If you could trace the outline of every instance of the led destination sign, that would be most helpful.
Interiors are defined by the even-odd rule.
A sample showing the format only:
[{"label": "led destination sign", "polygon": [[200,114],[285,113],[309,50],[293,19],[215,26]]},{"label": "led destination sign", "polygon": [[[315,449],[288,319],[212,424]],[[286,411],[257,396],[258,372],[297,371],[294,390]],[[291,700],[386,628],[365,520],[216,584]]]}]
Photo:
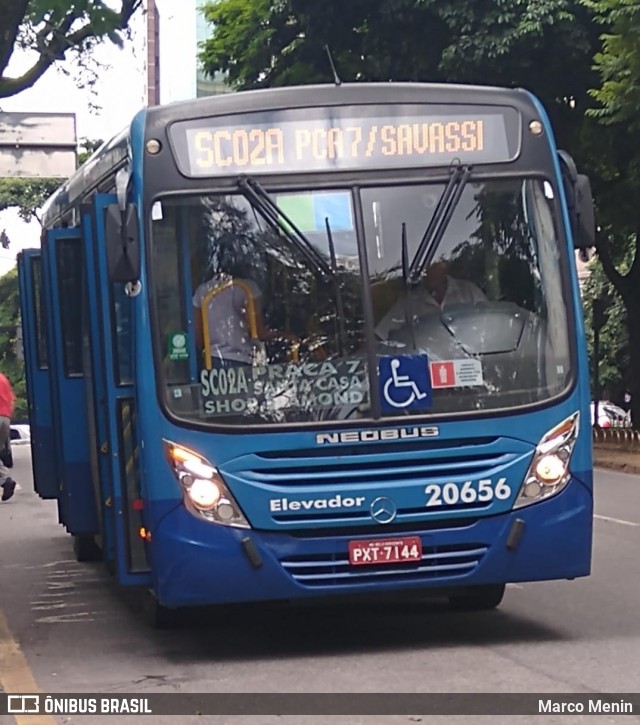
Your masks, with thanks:
[{"label": "led destination sign", "polygon": [[240,173],[294,172],[431,166],[447,164],[457,158],[464,163],[504,162],[515,158],[519,141],[519,121],[517,112],[513,108],[415,106],[335,107],[277,111],[176,122],[169,130],[179,167],[184,174],[196,177]]}]

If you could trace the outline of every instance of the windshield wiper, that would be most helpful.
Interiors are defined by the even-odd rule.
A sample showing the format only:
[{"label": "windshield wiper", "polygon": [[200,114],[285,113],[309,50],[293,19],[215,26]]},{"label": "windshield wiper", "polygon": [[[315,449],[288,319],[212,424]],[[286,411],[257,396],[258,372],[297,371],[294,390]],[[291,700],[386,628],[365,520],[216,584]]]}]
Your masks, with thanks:
[{"label": "windshield wiper", "polygon": [[285,237],[307,260],[321,275],[326,282],[334,279],[335,274],[327,262],[285,212],[281,210],[258,181],[249,177],[239,177],[238,186],[257,211],[264,217],[267,222],[281,231]]},{"label": "windshield wiper", "polygon": [[325,282],[332,282],[335,291],[337,312],[337,345],[340,356],[344,356],[346,343],[344,306],[342,292],[337,274],[338,270],[334,242],[328,216],[325,220],[331,262],[331,266],[284,211],[278,206],[258,181],[249,177],[240,177],[237,184],[249,201],[268,223],[279,229],[296,250],[300,252],[320,275]]},{"label": "windshield wiper", "polygon": [[414,285],[420,278],[425,269],[431,261],[449,223],[467,182],[471,176],[472,167],[458,164],[450,168],[451,174],[417,249],[416,253],[411,263],[407,276],[408,285]]}]

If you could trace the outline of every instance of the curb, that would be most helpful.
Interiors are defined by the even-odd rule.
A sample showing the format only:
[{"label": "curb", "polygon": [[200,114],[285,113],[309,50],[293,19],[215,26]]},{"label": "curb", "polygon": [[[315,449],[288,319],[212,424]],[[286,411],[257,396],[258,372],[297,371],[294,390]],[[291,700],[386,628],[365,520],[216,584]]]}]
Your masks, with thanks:
[{"label": "curb", "polygon": [[611,453],[609,456],[601,456],[594,450],[594,467],[599,468],[632,474],[640,475],[640,459],[636,462],[624,461],[624,457],[619,458],[611,457]]}]

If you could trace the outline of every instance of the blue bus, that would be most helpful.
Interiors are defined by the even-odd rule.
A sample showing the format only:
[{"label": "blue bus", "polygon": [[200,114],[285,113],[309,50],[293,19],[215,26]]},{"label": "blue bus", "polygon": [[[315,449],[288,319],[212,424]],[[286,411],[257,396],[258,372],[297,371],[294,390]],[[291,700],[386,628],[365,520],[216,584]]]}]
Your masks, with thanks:
[{"label": "blue bus", "polygon": [[122,133],[106,143],[46,202],[42,247],[22,253],[19,268],[35,489],[44,499],[55,499],[79,560],[103,559],[120,584],[143,587],[151,593],[149,610],[156,624],[168,623],[179,607],[416,589],[448,598],[454,608],[479,610],[499,606],[507,583],[574,578],[590,574],[593,506],[588,367],[574,250],[594,245],[594,215],[589,181],[558,148],[541,102],[524,90],[450,85],[385,83],[329,85],[242,92],[142,110]]}]

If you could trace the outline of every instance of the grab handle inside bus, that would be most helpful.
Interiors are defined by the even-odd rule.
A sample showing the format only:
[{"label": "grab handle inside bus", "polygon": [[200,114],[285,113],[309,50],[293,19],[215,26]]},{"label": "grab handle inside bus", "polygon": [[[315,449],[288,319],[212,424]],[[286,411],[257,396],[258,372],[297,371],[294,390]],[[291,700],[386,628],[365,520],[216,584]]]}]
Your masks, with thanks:
[{"label": "grab handle inside bus", "polygon": [[108,271],[111,282],[125,283],[138,280],[140,276],[140,252],[136,204],[128,203],[123,211],[117,204],[109,205],[106,210],[105,221],[105,230]]}]

